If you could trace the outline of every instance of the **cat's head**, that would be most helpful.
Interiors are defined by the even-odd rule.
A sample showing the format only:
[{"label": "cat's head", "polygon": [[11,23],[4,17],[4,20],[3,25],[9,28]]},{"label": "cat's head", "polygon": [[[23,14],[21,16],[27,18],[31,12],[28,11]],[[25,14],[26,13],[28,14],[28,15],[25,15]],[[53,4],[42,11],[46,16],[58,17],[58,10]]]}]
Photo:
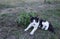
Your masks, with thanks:
[{"label": "cat's head", "polygon": [[36,24],[39,20],[39,19],[36,15],[35,17],[30,17],[30,22],[34,22],[35,20]]}]

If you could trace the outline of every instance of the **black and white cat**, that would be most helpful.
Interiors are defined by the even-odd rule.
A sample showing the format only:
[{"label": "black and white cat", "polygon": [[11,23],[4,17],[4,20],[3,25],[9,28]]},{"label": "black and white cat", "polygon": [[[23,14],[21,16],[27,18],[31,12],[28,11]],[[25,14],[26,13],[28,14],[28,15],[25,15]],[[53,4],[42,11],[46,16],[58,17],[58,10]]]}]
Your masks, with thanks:
[{"label": "black and white cat", "polygon": [[54,32],[54,29],[51,23],[45,20],[41,19],[40,18],[40,21],[38,17],[31,17],[30,22],[30,23],[26,29],[23,31],[27,31],[29,28],[34,27],[32,31],[31,30],[30,35],[33,35],[34,33],[38,28],[39,27],[42,29],[52,31],[50,32]]}]

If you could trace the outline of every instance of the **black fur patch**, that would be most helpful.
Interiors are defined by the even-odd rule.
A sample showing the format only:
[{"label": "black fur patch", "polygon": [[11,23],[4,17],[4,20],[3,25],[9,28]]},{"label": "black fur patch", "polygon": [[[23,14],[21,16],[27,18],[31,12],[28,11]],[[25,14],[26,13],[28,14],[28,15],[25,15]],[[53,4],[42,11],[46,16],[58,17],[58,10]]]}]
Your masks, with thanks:
[{"label": "black fur patch", "polygon": [[34,19],[37,23],[39,19],[38,17],[31,17],[30,21],[33,22]]},{"label": "black fur patch", "polygon": [[54,28],[53,27],[51,23],[50,22],[48,30],[53,33],[55,34]]},{"label": "black fur patch", "polygon": [[46,20],[40,19],[40,22],[39,25],[41,29],[43,27],[42,22],[46,22]]}]

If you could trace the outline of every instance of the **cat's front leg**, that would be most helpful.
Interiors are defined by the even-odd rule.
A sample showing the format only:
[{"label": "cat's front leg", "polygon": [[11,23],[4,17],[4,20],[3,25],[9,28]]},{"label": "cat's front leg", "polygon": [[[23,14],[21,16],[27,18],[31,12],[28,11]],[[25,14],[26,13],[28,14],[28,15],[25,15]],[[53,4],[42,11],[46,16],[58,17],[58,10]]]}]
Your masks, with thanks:
[{"label": "cat's front leg", "polygon": [[23,31],[26,31],[33,26],[31,25],[33,24],[29,24],[29,26]]}]

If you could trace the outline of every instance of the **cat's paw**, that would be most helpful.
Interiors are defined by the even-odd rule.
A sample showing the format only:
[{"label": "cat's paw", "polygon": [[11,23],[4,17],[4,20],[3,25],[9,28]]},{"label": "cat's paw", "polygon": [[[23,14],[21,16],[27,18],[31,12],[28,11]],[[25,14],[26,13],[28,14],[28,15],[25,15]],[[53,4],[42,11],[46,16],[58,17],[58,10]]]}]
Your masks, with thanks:
[{"label": "cat's paw", "polygon": [[35,33],[30,33],[30,35],[33,35]]},{"label": "cat's paw", "polygon": [[27,29],[24,29],[24,31],[27,31]]}]

